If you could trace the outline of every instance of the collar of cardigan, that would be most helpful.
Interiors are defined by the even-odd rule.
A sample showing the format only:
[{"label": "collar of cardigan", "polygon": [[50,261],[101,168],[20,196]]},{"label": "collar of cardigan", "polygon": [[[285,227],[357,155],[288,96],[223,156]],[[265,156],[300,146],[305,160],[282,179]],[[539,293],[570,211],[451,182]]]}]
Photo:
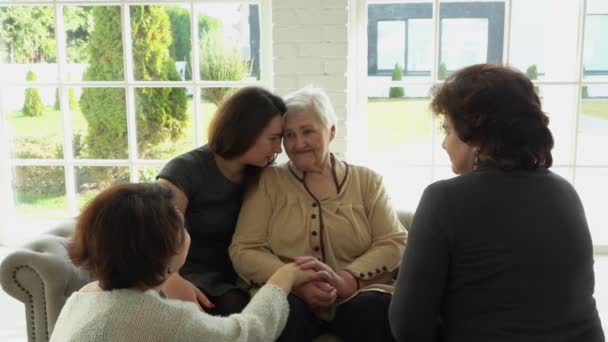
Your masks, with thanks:
[{"label": "collar of cardigan", "polygon": [[[333,179],[336,185],[339,194],[341,191],[343,186],[346,181],[349,171],[349,166],[346,162],[338,160],[333,153],[330,153],[330,157],[332,170]],[[298,180],[304,184],[304,180],[306,176],[306,172],[300,170],[295,166],[293,162],[289,161],[288,163],[288,167],[291,172]]]}]

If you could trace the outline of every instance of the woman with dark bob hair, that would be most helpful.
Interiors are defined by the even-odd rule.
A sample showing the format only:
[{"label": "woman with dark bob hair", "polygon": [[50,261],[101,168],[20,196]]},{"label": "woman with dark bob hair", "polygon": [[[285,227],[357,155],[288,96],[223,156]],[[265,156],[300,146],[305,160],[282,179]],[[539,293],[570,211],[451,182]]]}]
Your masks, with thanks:
[{"label": "woman with dark bob hair", "polygon": [[162,285],[184,264],[191,240],[182,215],[176,208],[174,194],[170,189],[158,184],[142,184],[116,185],[102,192],[84,209],[78,219],[69,249],[69,255],[74,264],[88,270],[98,280],[87,285],[68,299],[60,314],[50,341],[270,341],[276,339],[286,324],[289,308],[286,296],[293,286],[309,281],[327,280],[329,276],[326,272],[303,271],[293,263],[288,264],[277,271],[253,298],[242,313],[224,317],[212,316],[204,312],[194,303],[162,298],[158,292]]},{"label": "woman with dark bob hair", "polygon": [[391,330],[398,341],[464,341],[468,342],[505,341],[567,341],[604,342],[604,337],[594,298],[594,280],[592,243],[582,204],[574,188],[564,179],[548,170],[552,163],[553,137],[548,127],[549,117],[541,110],[541,103],[532,83],[524,74],[511,68],[495,65],[482,64],[460,69],[433,90],[432,108],[436,114],[443,115],[446,135],[443,146],[450,158],[453,171],[460,176],[430,184],[423,193],[410,230],[407,248],[403,258],[389,312]]},{"label": "woman with dark bob hair", "polygon": [[232,239],[244,194],[249,186],[256,183],[262,169],[273,162],[277,154],[281,153],[282,129],[282,115],[287,110],[281,98],[260,87],[250,86],[241,89],[225,100],[217,109],[210,125],[207,144],[176,157],[167,163],[158,176],[158,182],[172,189],[176,194],[177,207],[185,217],[186,225],[192,238],[192,245],[185,266],[169,280],[163,288],[163,292],[170,298],[197,302],[210,314],[223,316],[242,311],[249,300],[249,294],[236,286],[237,276],[228,255],[228,248]]}]

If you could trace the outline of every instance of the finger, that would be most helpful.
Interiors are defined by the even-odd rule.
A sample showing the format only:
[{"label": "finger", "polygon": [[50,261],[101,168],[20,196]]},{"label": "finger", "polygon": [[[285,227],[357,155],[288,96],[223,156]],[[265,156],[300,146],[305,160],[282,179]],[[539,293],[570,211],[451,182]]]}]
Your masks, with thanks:
[{"label": "finger", "polygon": [[328,282],[331,280],[331,276],[330,275],[327,271],[323,270],[321,271],[319,271],[312,274],[309,280],[309,281]]},{"label": "finger", "polygon": [[336,289],[332,285],[326,282],[324,282],[318,281],[314,283],[318,289],[320,289],[322,292],[327,293],[334,291]]},{"label": "finger", "polygon": [[300,269],[305,270],[311,270],[309,269],[318,270],[322,270],[325,268],[323,264],[317,260],[308,260],[310,261],[302,262],[302,263],[298,265]]},{"label": "finger", "polygon": [[215,307],[215,306],[199,289],[195,287],[195,292],[196,298],[199,304],[205,309],[211,309]]},{"label": "finger", "polygon": [[311,260],[316,260],[314,257],[310,256],[299,256],[301,257],[296,257],[295,262],[298,266]]}]

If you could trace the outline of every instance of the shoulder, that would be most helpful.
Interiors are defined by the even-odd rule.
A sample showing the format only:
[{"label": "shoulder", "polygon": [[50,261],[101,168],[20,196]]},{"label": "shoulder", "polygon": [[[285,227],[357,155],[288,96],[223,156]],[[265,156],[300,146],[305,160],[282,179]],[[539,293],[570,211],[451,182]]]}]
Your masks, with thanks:
[{"label": "shoulder", "polygon": [[209,161],[213,161],[213,155],[206,145],[200,147],[184,153],[173,158],[167,163],[166,167],[175,165],[186,166],[191,165],[208,163]]},{"label": "shoulder", "polygon": [[359,183],[362,186],[366,187],[370,186],[374,187],[378,185],[378,184],[382,185],[382,181],[383,177],[379,173],[368,167],[364,166],[345,163],[348,167],[348,171],[352,180]]}]

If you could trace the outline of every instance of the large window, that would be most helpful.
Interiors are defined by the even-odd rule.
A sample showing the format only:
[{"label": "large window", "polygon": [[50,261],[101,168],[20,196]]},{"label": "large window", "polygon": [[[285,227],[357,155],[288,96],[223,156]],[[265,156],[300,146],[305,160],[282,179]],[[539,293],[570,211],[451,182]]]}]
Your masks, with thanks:
[{"label": "large window", "polygon": [[[378,170],[383,174],[394,203],[401,209],[414,210],[423,190],[431,182],[453,176],[447,156],[440,146],[444,135],[439,131],[440,121],[429,111],[430,89],[455,70],[474,63],[493,62],[508,64],[526,73],[536,83],[545,111],[550,115],[550,126],[555,138],[553,170],[574,184],[582,198],[596,247],[608,250],[608,218],[602,198],[608,190],[608,113],[608,3],[602,0],[576,0],[560,2],[558,7],[552,0],[487,0],[483,1],[446,0],[366,1],[360,0],[356,9],[360,19],[355,29],[367,35],[366,46],[358,46],[359,61],[365,64],[358,75],[357,98],[353,103],[352,112],[366,110],[366,115],[350,115],[349,120],[358,139],[351,139],[358,149],[350,153],[353,159]],[[403,48],[392,50],[391,55],[402,52],[405,66],[400,73],[387,67],[379,44]],[[382,22],[404,22],[394,29],[405,30],[393,45],[387,42],[398,33],[384,33]]]},{"label": "large window", "polygon": [[43,219],[61,219],[74,215],[91,198],[110,184],[132,181],[152,181],[166,160],[206,142],[206,128],[215,109],[222,99],[244,85],[259,84],[269,86],[270,58],[261,48],[263,41],[268,39],[268,25],[261,25],[262,13],[270,1],[195,1],[173,2],[108,0],[101,3],[97,1],[16,1],[0,4],[0,113],[0,145],[10,147],[0,150],[4,170],[11,180],[0,183],[0,192],[12,194],[9,201],[0,201],[0,211],[16,209],[18,216]]}]

